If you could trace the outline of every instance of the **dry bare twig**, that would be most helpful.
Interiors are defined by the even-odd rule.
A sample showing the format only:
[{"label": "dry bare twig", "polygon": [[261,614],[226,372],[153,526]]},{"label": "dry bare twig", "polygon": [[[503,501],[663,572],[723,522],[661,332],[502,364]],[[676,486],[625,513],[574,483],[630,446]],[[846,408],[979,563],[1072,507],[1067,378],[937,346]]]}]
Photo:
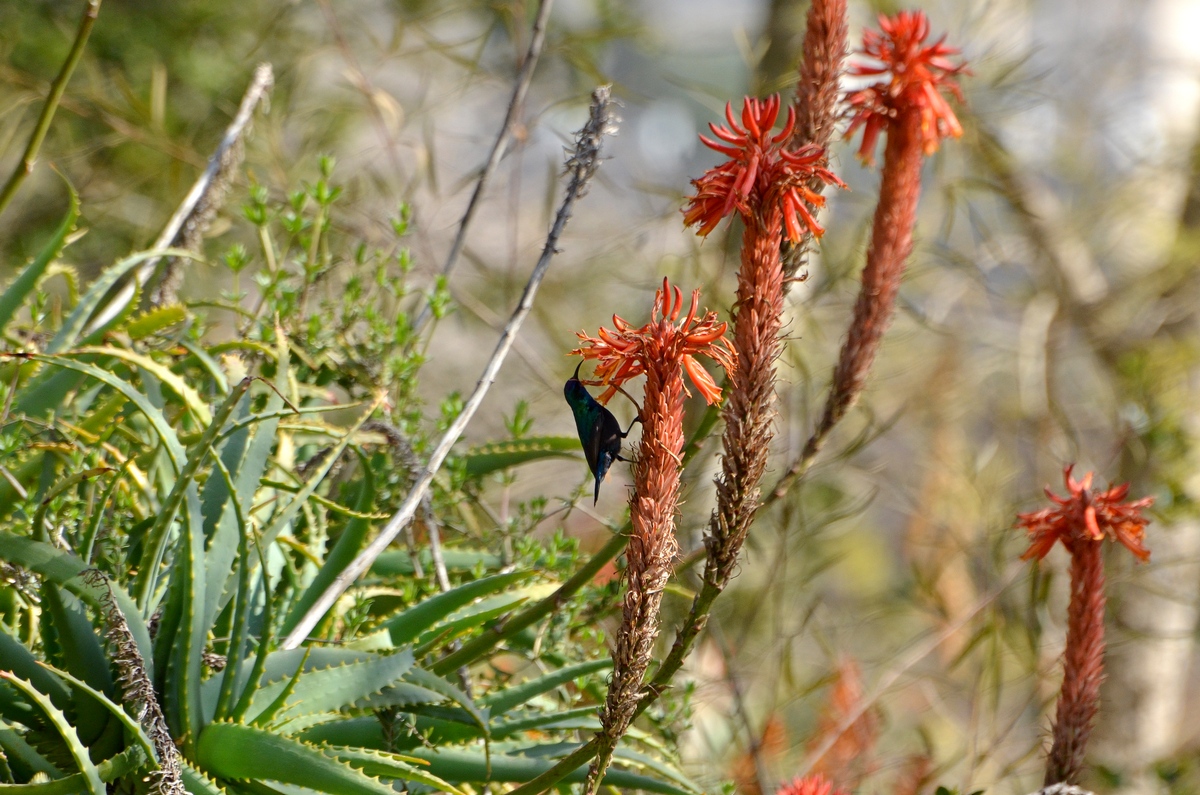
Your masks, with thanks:
[{"label": "dry bare twig", "polygon": [[[256,107],[266,96],[273,84],[273,73],[270,63],[262,63],[256,69],[251,82],[241,101],[238,111],[202,173],[171,217],[151,248],[156,249],[167,248],[190,228],[199,228],[194,222],[189,228],[189,222],[202,217],[217,205],[215,189],[223,190],[227,185],[226,179],[236,157],[229,156],[239,147]],[[155,257],[141,263],[127,282],[97,313],[88,324],[85,336],[101,328],[123,311],[152,276],[161,258]]]},{"label": "dry bare twig", "polygon": [[280,649],[296,648],[326,612],[354,581],[363,574],[412,519],[443,462],[481,404],[514,342],[516,335],[532,308],[534,297],[557,249],[557,245],[577,199],[584,195],[600,163],[600,148],[604,135],[615,133],[615,120],[611,113],[611,88],[602,85],[593,92],[589,120],[577,135],[575,147],[567,161],[567,170],[571,178],[538,262],[528,280],[523,293],[475,387],[460,413],[438,442],[407,497],[379,534],[338,576],[305,614],[281,644]]},{"label": "dry bare twig", "polygon": [[[513,88],[504,121],[474,188],[441,271],[441,276],[448,276],[455,265],[465,245],[466,234],[487,185],[503,157],[516,125],[517,116],[522,107],[544,44],[546,27],[554,0],[541,0],[532,30],[531,39]],[[427,305],[419,315],[414,325],[415,330],[421,330],[432,316],[432,308]]]}]

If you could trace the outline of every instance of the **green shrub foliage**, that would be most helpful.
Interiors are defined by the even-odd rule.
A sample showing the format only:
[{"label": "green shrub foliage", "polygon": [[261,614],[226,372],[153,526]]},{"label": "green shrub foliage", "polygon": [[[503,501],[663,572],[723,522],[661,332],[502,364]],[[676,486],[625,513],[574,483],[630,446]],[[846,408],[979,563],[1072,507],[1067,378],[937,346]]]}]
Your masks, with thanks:
[{"label": "green shrub foliage", "polygon": [[[531,460],[571,454],[574,444],[531,434],[524,406],[517,407],[508,438],[460,453],[444,468],[405,545],[387,553],[330,609],[301,648],[280,650],[281,640],[403,500],[430,440],[457,400],[429,412],[416,395],[426,336],[410,321],[428,304],[437,318],[450,309],[446,295],[415,292],[409,285],[408,208],[401,208],[392,225],[395,238],[381,248],[360,244],[338,231],[333,161],[321,159],[314,182],[281,198],[251,186],[232,237],[243,240],[211,260],[178,258],[176,266],[221,277],[232,288],[208,300],[150,307],[143,299],[97,329],[90,325],[112,291],[150,252],[116,261],[85,286],[69,263],[80,210],[73,194],[59,229],[0,296],[4,354],[0,362],[0,624],[0,791],[26,795],[118,791],[371,795],[399,791],[477,791],[486,783],[529,781],[594,731],[609,660],[593,622],[613,608],[613,587],[585,585],[518,632],[506,632],[507,618],[544,603],[580,567],[576,547],[560,534],[534,541],[527,532],[547,515],[544,500],[519,506],[503,526],[478,507],[479,490]],[[617,787],[667,793],[696,791],[678,771],[663,734],[633,733],[606,780]],[[469,664],[444,671],[437,661],[464,647],[482,649]],[[440,556],[430,555],[431,532],[445,542]],[[468,645],[491,632],[498,643]]]}]

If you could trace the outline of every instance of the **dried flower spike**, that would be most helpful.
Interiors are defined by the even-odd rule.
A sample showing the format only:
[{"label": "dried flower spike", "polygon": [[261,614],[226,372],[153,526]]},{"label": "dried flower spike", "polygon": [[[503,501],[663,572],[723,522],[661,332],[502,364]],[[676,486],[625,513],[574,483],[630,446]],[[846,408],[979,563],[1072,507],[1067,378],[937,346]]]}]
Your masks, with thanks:
[{"label": "dried flower spike", "polygon": [[726,107],[727,127],[708,125],[717,140],[699,136],[705,145],[729,157],[728,161],[711,169],[692,183],[697,191],[683,211],[686,226],[699,226],[698,234],[706,236],[735,209],[746,219],[779,210],[789,241],[798,243],[806,232],[819,236],[825,232],[817,223],[808,206],[823,207],[825,198],[808,185],[814,177],[826,183],[846,186],[822,164],[826,158],[824,148],[809,144],[794,150],[788,148],[795,124],[795,110],[789,107],[783,129],[777,133],[772,133],[781,108],[778,94],[766,99],[745,98],[739,124],[729,103]]},{"label": "dried flower spike", "polygon": [[1105,588],[1102,545],[1106,537],[1123,545],[1141,560],[1148,560],[1150,552],[1142,545],[1147,520],[1140,511],[1152,503],[1152,497],[1123,503],[1129,489],[1128,484],[1093,493],[1091,472],[1077,482],[1071,475],[1073,466],[1066,466],[1063,474],[1069,496],[1059,497],[1045,490],[1056,507],[1018,515],[1018,526],[1028,531],[1031,543],[1022,559],[1042,559],[1059,540],[1071,556],[1071,590],[1062,687],[1057,706],[1044,784],[1077,783],[1083,767],[1088,739],[1099,707],[1099,689],[1103,680]]},{"label": "dried flower spike", "polygon": [[865,31],[862,53],[877,63],[859,64],[851,68],[851,74],[857,76],[888,76],[887,80],[878,82],[850,94],[847,99],[854,113],[847,137],[860,127],[864,130],[859,155],[867,164],[873,162],[873,152],[879,133],[890,126],[902,114],[917,113],[920,121],[920,136],[924,153],[928,155],[936,151],[943,136],[961,137],[963,129],[941,92],[944,88],[963,102],[961,89],[953,78],[968,73],[965,64],[952,62],[949,57],[961,51],[944,44],[944,36],[928,47],[924,43],[929,34],[929,22],[922,11],[901,11],[895,17],[879,16],[880,32],[869,30]]}]

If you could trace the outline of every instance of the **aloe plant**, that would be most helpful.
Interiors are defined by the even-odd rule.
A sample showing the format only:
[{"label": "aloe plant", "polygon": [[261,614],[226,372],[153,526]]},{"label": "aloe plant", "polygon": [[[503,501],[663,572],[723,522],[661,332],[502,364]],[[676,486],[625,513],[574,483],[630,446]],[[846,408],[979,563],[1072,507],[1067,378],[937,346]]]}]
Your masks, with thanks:
[{"label": "aloe plant", "polygon": [[[346,256],[337,290],[322,284],[333,263],[331,162],[322,162],[320,180],[278,205],[256,188],[244,210],[264,264],[255,276],[263,300],[256,306],[235,290],[217,302],[242,324],[236,343],[211,341],[205,305],[126,309],[101,329],[87,330],[107,294],[140,263],[161,252],[139,252],[109,267],[60,307],[44,288],[74,236],[77,198],[52,239],[0,296],[0,398],[6,407],[0,437],[0,795],[130,792],[370,795],[399,791],[456,793],[488,783],[525,782],[545,771],[597,728],[597,701],[609,663],[596,632],[572,618],[585,608],[611,608],[608,588],[541,607],[576,564],[574,547],[559,536],[540,542],[520,532],[543,519],[543,502],[529,503],[502,535],[474,505],[473,495],[526,462],[570,454],[563,439],[520,435],[462,451],[434,490],[426,532],[468,527],[497,545],[450,545],[436,559],[419,539],[380,558],[368,575],[326,614],[303,647],[282,652],[277,644],[363,546],[404,495],[412,463],[432,430],[414,393],[423,356],[405,314],[424,299],[404,286],[409,256],[403,246]],[[632,733],[606,780],[614,786],[663,793],[697,792],[653,735]],[[439,663],[486,633],[495,637],[467,668]],[[222,260],[238,277],[255,256],[236,246]],[[505,633],[506,618],[537,603],[537,619]]]}]

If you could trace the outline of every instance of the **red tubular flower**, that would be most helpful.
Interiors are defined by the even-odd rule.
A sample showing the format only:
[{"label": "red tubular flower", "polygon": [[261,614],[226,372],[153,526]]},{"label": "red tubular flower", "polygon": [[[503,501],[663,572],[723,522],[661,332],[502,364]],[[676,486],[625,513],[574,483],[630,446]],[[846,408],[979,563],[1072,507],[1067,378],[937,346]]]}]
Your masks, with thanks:
[{"label": "red tubular flower", "polygon": [[601,718],[597,756],[590,770],[585,792],[595,793],[617,743],[633,719],[658,628],[659,607],[677,549],[675,525],[679,494],[683,443],[684,371],[710,404],[719,400],[722,392],[696,359],[702,355],[712,358],[728,372],[736,371],[737,357],[724,338],[726,327],[711,311],[698,318],[699,291],[693,292],[689,312],[682,320],[683,292],[664,279],[662,288],[657,292],[650,322],[638,329],[614,315],[615,330],[601,329],[595,337],[578,333],[584,345],[572,352],[595,361],[599,384],[610,387],[599,399],[606,400],[628,380],[643,373],[646,377],[641,415],[642,431],[638,454],[633,467],[635,488],[630,500],[632,530],[627,550],[627,587],[623,602],[622,624],[617,633],[612,653],[614,668]]},{"label": "red tubular flower", "polygon": [[1070,553],[1081,543],[1098,542],[1108,538],[1120,543],[1144,563],[1151,555],[1143,545],[1144,532],[1149,520],[1139,512],[1153,503],[1153,497],[1126,503],[1122,502],[1129,493],[1129,484],[1114,486],[1103,492],[1092,492],[1093,473],[1089,472],[1078,482],[1071,476],[1073,464],[1064,468],[1064,478],[1069,497],[1059,497],[1046,488],[1046,496],[1059,507],[1018,515],[1018,525],[1029,532],[1031,545],[1021,556],[1022,560],[1042,559],[1058,540]]},{"label": "red tubular flower", "polygon": [[788,148],[795,124],[795,111],[790,107],[782,131],[772,134],[781,107],[778,94],[764,100],[747,97],[744,101],[740,125],[728,103],[725,114],[728,127],[709,125],[717,141],[699,136],[705,145],[731,158],[692,183],[697,190],[684,210],[685,226],[699,226],[698,234],[705,237],[728,215],[736,209],[748,222],[756,216],[780,212],[789,239],[795,244],[807,231],[819,237],[824,231],[817,223],[808,206],[823,207],[825,198],[808,186],[813,178],[845,188],[843,183],[824,166],[825,152],[820,146],[806,145],[794,150]]},{"label": "red tubular flower", "polygon": [[875,60],[877,64],[860,64],[852,67],[851,74],[858,76],[890,76],[887,80],[875,83],[848,96],[847,100],[855,112],[847,136],[861,126],[864,130],[859,156],[868,163],[872,163],[874,146],[880,132],[891,127],[901,114],[916,114],[920,122],[920,137],[925,155],[936,152],[941,138],[948,136],[960,137],[963,129],[940,90],[947,89],[961,102],[964,98],[954,77],[968,73],[964,64],[956,64],[947,57],[960,53],[959,49],[944,45],[944,36],[931,45],[923,45],[929,34],[929,23],[923,12],[900,11],[895,17],[879,16],[880,32],[868,30],[864,33],[863,54]]},{"label": "red tubular flower", "polygon": [[799,777],[781,787],[776,791],[776,795],[849,795],[844,789],[833,790],[833,784],[820,774],[816,774],[805,777]]},{"label": "red tubular flower", "polygon": [[1152,503],[1152,498],[1123,502],[1129,491],[1128,484],[1093,493],[1091,472],[1078,481],[1071,477],[1072,465],[1063,470],[1068,496],[1060,497],[1046,490],[1056,507],[1018,515],[1018,526],[1028,531],[1031,543],[1021,559],[1042,559],[1059,540],[1071,556],[1071,585],[1063,683],[1056,709],[1051,750],[1047,762],[1045,784],[1076,783],[1083,768],[1086,747],[1099,705],[1099,688],[1103,679],[1105,584],[1101,543],[1107,538],[1123,545],[1141,561],[1148,560],[1150,553],[1142,544],[1147,520],[1140,511]]},{"label": "red tubular flower", "polygon": [[682,322],[678,322],[682,309],[682,291],[677,287],[672,288],[664,278],[662,289],[657,292],[650,322],[637,329],[617,315],[613,315],[614,331],[601,326],[596,337],[577,331],[577,336],[587,346],[572,350],[572,354],[595,360],[594,379],[583,383],[609,387],[597,400],[605,404],[625,382],[646,372],[649,365],[662,366],[670,361],[681,364],[694,385],[710,405],[720,400],[721,390],[695,358],[700,355],[709,356],[731,373],[736,367],[737,357],[724,337],[728,324],[717,320],[715,311],[708,311],[698,319],[697,312],[700,290],[693,291],[689,312]]},{"label": "red tubular flower", "polygon": [[[827,749],[814,760],[810,771],[819,774],[836,775],[840,782],[855,788],[875,767],[874,751],[879,735],[879,713],[872,708],[861,709],[866,696],[859,667],[855,660],[846,656],[838,663],[836,679],[818,719],[818,724],[807,745],[808,754],[812,755],[822,748]],[[846,717],[858,714],[848,726],[843,727]]]}]

